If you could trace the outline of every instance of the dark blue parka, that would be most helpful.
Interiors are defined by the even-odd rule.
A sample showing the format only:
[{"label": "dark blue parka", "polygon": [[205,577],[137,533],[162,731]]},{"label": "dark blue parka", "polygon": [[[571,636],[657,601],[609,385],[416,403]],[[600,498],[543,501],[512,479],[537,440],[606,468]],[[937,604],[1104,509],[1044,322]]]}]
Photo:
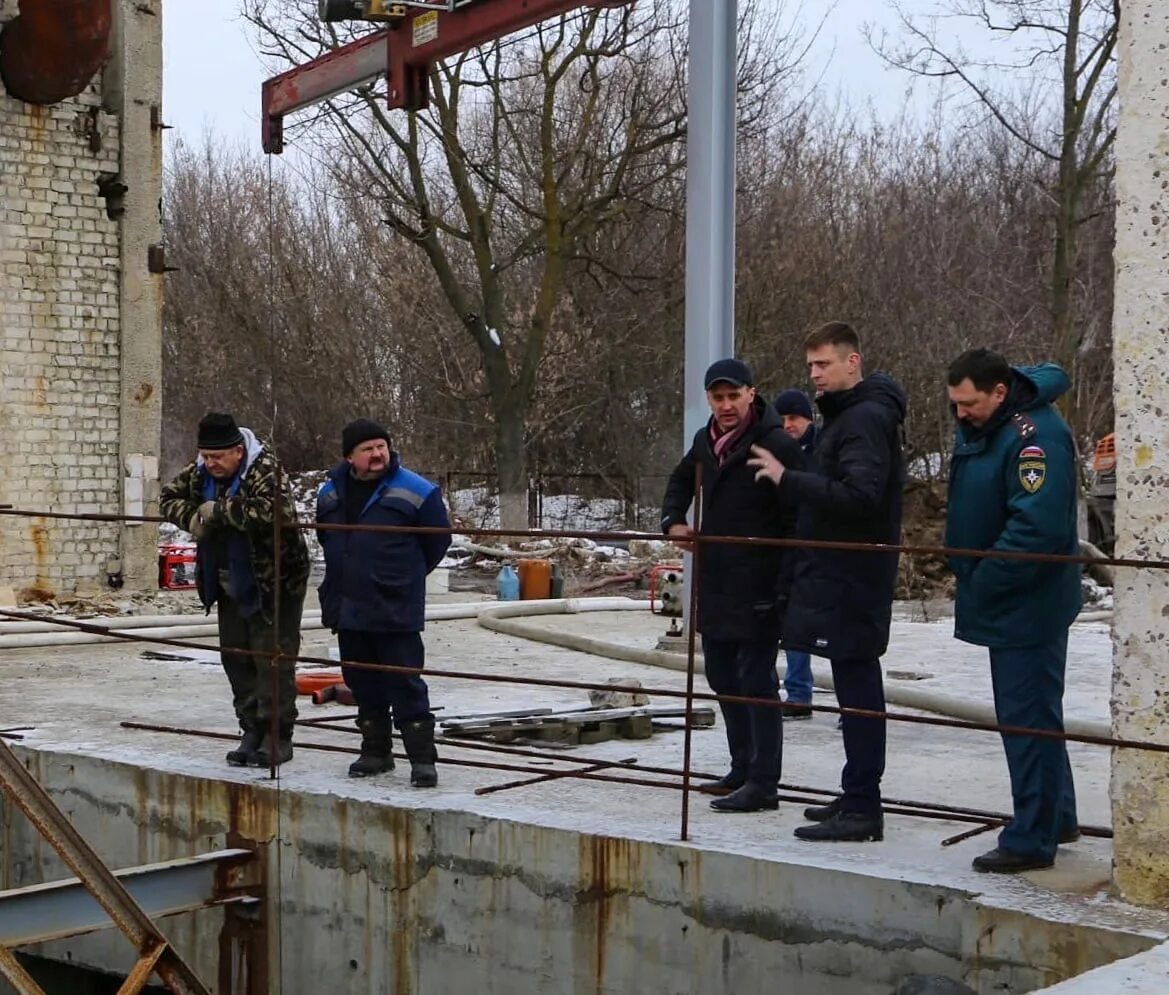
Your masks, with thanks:
[{"label": "dark blue parka", "polygon": [[[907,404],[903,390],[885,373],[875,373],[848,390],[822,394],[816,400],[824,421],[815,439],[810,472],[786,471],[778,487],[781,500],[799,504],[797,536],[804,539],[894,544],[900,539],[904,475],[901,435]],[[796,560],[783,638],[784,649],[800,650],[833,659],[869,659],[881,656],[887,648],[898,561],[898,554],[861,551],[801,550]]]},{"label": "dark blue parka", "polygon": [[[978,428],[959,422],[950,467],[946,545],[952,547],[1077,555],[1078,549],[1076,517],[1078,484],[1073,434],[1051,404],[1069,388],[1067,375],[1055,364],[1016,368],[1005,400],[987,423]],[[957,579],[955,634],[959,640],[996,648],[1038,645],[1069,627],[1081,607],[1080,566],[1017,561],[952,557],[950,563]]]},{"label": "dark blue parka", "polygon": [[[325,556],[326,572],[319,590],[323,626],[329,629],[374,632],[420,632],[424,629],[425,579],[441,560],[450,544],[450,535],[320,530],[318,534]],[[362,510],[359,521],[351,524],[390,526],[416,526],[449,528],[450,524],[438,485],[400,465],[398,454],[393,453],[389,469]],[[317,523],[345,524],[346,488],[351,478],[348,461],[331,470],[317,497]]]}]

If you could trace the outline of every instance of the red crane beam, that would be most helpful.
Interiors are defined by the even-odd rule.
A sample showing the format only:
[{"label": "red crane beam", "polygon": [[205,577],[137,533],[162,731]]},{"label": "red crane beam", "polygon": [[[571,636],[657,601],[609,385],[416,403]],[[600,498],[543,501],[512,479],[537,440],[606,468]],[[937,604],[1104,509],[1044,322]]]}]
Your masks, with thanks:
[{"label": "red crane beam", "polygon": [[265,153],[283,152],[283,116],[382,77],[387,77],[390,108],[419,109],[427,105],[427,79],[433,63],[581,7],[622,6],[633,0],[478,0],[452,10],[415,10],[391,27],[370,34],[265,81],[262,86],[262,136]]}]

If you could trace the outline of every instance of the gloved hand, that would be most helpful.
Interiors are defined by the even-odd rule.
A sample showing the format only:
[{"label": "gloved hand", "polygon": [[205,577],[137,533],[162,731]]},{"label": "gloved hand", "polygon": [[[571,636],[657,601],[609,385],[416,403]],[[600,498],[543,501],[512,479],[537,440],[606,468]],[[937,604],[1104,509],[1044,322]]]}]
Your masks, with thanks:
[{"label": "gloved hand", "polygon": [[196,541],[201,541],[207,537],[211,528],[220,520],[220,512],[218,504],[214,501],[209,500],[202,503],[197,511],[190,521],[188,531]]}]

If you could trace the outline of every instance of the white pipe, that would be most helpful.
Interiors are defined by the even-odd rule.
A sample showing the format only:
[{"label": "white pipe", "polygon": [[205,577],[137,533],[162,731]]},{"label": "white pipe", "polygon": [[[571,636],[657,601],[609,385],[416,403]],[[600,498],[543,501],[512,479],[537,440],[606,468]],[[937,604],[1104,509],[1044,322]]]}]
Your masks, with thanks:
[{"label": "white pipe", "polygon": [[[478,622],[483,627],[517,637],[613,659],[686,672],[688,657],[680,653],[634,647],[580,634],[551,630],[517,621],[514,616],[525,614],[509,605],[492,606],[479,614]],[[997,723],[993,708],[935,692],[889,683],[885,689],[886,701],[892,704],[936,713],[964,720],[988,724]],[[1072,734],[1111,737],[1109,724],[1089,720],[1067,719],[1064,730]],[[814,668],[814,681],[817,687],[834,689],[831,672],[823,668]],[[541,602],[549,608],[531,614],[548,614],[555,611],[554,602]],[[648,602],[630,602],[632,607],[648,606]],[[599,607],[582,610],[607,610]],[[600,600],[630,600],[626,599],[595,599]]]},{"label": "white pipe", "polygon": [[[493,601],[451,603],[429,607],[424,615],[429,622],[475,618],[485,628],[515,637],[545,643],[597,656],[685,672],[688,658],[680,653],[628,646],[594,637],[528,625],[518,619],[532,616],[649,609],[649,602],[622,597],[598,597],[501,602]],[[886,687],[886,700],[893,704],[989,724],[996,722],[993,708],[932,692],[893,683]],[[145,616],[136,618],[121,616],[110,619],[87,619],[88,624],[105,625],[139,637],[186,638],[218,635],[217,623],[169,624],[173,620],[187,622],[191,616]],[[0,648],[33,648],[111,642],[119,637],[69,631],[0,635]],[[1070,719],[1065,722],[1066,731],[1082,735],[1111,736],[1111,730],[1106,723]],[[322,629],[319,609],[305,612],[301,630],[310,631]],[[818,687],[835,688],[829,670],[814,669],[814,679]],[[1111,619],[1111,611],[1085,612],[1076,621],[1101,621]],[[168,624],[142,627],[143,622],[165,620]],[[52,623],[29,623],[48,626]]]},{"label": "white pipe", "polygon": [[[207,621],[195,621],[200,617],[193,615],[152,616],[74,619],[87,625],[104,626],[128,635],[146,638],[164,638],[184,639],[218,635],[218,624],[213,615]],[[119,637],[75,630],[67,626],[44,622],[29,622],[35,629],[0,634],[0,650],[95,644],[116,641]],[[494,606],[497,602],[462,602],[435,606],[426,610],[426,619],[440,620],[473,618],[486,607]],[[320,610],[309,610],[302,615],[301,631],[314,631],[322,629]],[[533,606],[563,603],[559,601],[532,601],[514,603]],[[598,601],[629,600],[625,599],[594,599]],[[534,607],[532,614],[540,613]],[[148,624],[157,621],[161,624]]]}]

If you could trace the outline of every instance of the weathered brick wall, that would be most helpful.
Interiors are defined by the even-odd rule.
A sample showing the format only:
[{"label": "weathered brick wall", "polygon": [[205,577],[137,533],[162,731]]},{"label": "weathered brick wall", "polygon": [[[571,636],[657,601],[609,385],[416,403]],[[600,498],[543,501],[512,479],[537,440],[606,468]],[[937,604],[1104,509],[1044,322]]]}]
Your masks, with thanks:
[{"label": "weathered brick wall", "polygon": [[[110,219],[98,185],[103,174],[117,175],[119,154],[118,120],[101,109],[100,74],[80,97],[52,107],[36,107],[10,97],[0,84],[0,499],[17,507],[62,512],[118,512],[121,507],[119,448],[120,365],[118,223]],[[104,582],[107,560],[119,551],[116,525],[1,516],[0,521],[0,585],[64,593]],[[0,0],[0,22],[15,16],[15,0]]]}]

